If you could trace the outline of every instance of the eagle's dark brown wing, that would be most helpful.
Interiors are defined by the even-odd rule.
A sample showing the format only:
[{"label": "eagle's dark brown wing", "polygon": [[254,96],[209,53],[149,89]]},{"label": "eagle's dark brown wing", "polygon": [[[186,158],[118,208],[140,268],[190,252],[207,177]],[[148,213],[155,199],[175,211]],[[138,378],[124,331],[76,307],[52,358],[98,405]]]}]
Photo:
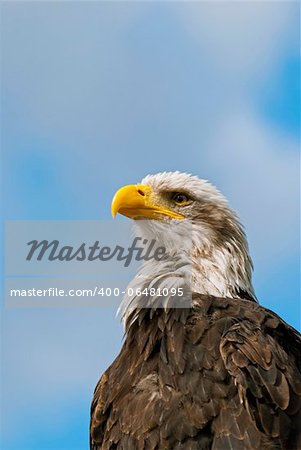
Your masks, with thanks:
[{"label": "eagle's dark brown wing", "polygon": [[[222,357],[226,367],[232,377],[237,387],[241,403],[252,418],[258,429],[268,437],[279,441],[279,448],[301,449],[301,410],[300,406],[301,392],[301,379],[298,364],[301,360],[301,354],[294,354],[294,345],[297,351],[296,343],[301,341],[297,333],[285,326],[281,320],[274,316],[261,325],[255,321],[244,320],[233,325],[222,337],[220,347]],[[219,430],[219,421],[215,425]]]},{"label": "eagle's dark brown wing", "polygon": [[301,380],[301,336],[273,313],[251,301],[239,299],[225,299],[198,295],[194,296],[194,308],[190,310],[141,310],[138,318],[129,329],[121,353],[102,377],[95,390],[91,413],[91,449],[96,450],[249,450],[285,449],[296,450],[300,448]]}]

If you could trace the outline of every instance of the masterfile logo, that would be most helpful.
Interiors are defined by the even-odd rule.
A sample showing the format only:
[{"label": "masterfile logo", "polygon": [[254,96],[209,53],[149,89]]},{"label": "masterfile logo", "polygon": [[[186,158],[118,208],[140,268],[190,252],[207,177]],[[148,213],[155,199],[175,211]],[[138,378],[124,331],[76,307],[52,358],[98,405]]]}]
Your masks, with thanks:
[{"label": "masterfile logo", "polygon": [[25,260],[30,261],[35,258],[37,261],[41,261],[44,257],[51,261],[59,260],[68,262],[73,260],[80,261],[108,261],[115,258],[118,261],[122,262],[126,268],[131,264],[133,258],[137,261],[148,261],[152,259],[160,261],[167,257],[166,250],[163,246],[156,246],[156,240],[143,239],[140,237],[136,237],[127,249],[119,245],[112,248],[108,246],[101,246],[99,241],[96,241],[91,245],[85,242],[81,243],[79,247],[75,247],[68,245],[61,245],[60,240],[54,240],[50,242],[44,239],[43,241],[33,240],[26,244],[31,247]]},{"label": "masterfile logo", "polygon": [[[166,225],[158,231],[158,224],[149,224],[153,221],[139,221],[139,232],[130,221],[8,221],[6,225],[5,254],[5,267],[6,271],[5,288],[6,306],[11,307],[60,307],[89,306],[93,307],[112,306],[118,308],[124,294],[133,299],[133,304],[137,307],[150,307],[150,298],[157,298],[156,306],[160,308],[169,297],[172,307],[183,307],[183,301],[187,299],[189,306],[191,301],[190,288],[190,276],[191,224],[182,222],[175,227]],[[169,273],[180,273],[183,266],[183,284],[172,286],[167,291],[155,288],[138,290],[129,284],[138,275],[143,282],[143,278],[138,269],[143,265],[151,264],[153,260],[167,264]],[[184,237],[180,244],[188,259],[182,260],[175,254],[179,247],[178,235],[179,229]],[[140,232],[144,237],[138,236]],[[180,280],[176,275],[175,280]]]}]

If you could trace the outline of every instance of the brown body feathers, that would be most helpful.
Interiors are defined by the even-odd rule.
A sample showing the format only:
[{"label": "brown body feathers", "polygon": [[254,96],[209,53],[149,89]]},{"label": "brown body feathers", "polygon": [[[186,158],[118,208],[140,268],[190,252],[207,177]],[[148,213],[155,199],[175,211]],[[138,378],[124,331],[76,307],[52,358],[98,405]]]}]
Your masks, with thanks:
[{"label": "brown body feathers", "polygon": [[301,340],[299,334],[272,312],[249,300],[225,298],[194,294],[194,308],[161,310],[141,309],[134,322],[128,329],[123,347],[119,355],[101,378],[95,390],[91,411],[90,444],[92,450],[234,450],[301,449]]}]

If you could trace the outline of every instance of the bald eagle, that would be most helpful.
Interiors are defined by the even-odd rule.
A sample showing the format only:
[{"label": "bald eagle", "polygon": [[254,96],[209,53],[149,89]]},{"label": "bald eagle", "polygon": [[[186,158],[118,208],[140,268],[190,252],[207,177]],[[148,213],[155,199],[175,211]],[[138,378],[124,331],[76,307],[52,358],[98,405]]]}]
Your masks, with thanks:
[{"label": "bald eagle", "polygon": [[[126,186],[118,190],[112,202],[112,215],[119,213],[134,219],[134,226],[147,235],[151,228],[159,236],[164,235],[164,229],[174,225],[165,240],[173,253],[172,259],[177,262],[171,271],[168,262],[151,260],[144,263],[132,286],[179,286],[187,282],[186,261],[190,258],[191,305],[173,306],[169,301],[159,307],[156,295],[147,294],[148,304],[144,303],[143,292],[133,298],[126,295],[120,307],[125,326],[125,340],[119,355],[101,377],[95,389],[91,409],[90,436],[90,449],[95,450],[233,450],[301,449],[301,338],[298,332],[274,313],[258,304],[252,284],[252,264],[244,231],[236,215],[220,192],[209,183],[189,174],[174,172],[165,172],[145,177],[140,184]],[[189,232],[182,227],[176,227],[181,223],[190,224]],[[191,241],[190,252],[185,245],[185,238]]]}]

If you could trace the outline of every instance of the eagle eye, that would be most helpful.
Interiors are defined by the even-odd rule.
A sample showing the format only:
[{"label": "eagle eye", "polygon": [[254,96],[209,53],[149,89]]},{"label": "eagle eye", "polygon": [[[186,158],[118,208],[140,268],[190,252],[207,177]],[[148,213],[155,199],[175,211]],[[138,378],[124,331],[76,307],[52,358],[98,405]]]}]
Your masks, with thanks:
[{"label": "eagle eye", "polygon": [[183,206],[188,204],[191,203],[192,200],[185,194],[180,192],[176,192],[172,194],[172,199],[177,205],[181,205]]}]

